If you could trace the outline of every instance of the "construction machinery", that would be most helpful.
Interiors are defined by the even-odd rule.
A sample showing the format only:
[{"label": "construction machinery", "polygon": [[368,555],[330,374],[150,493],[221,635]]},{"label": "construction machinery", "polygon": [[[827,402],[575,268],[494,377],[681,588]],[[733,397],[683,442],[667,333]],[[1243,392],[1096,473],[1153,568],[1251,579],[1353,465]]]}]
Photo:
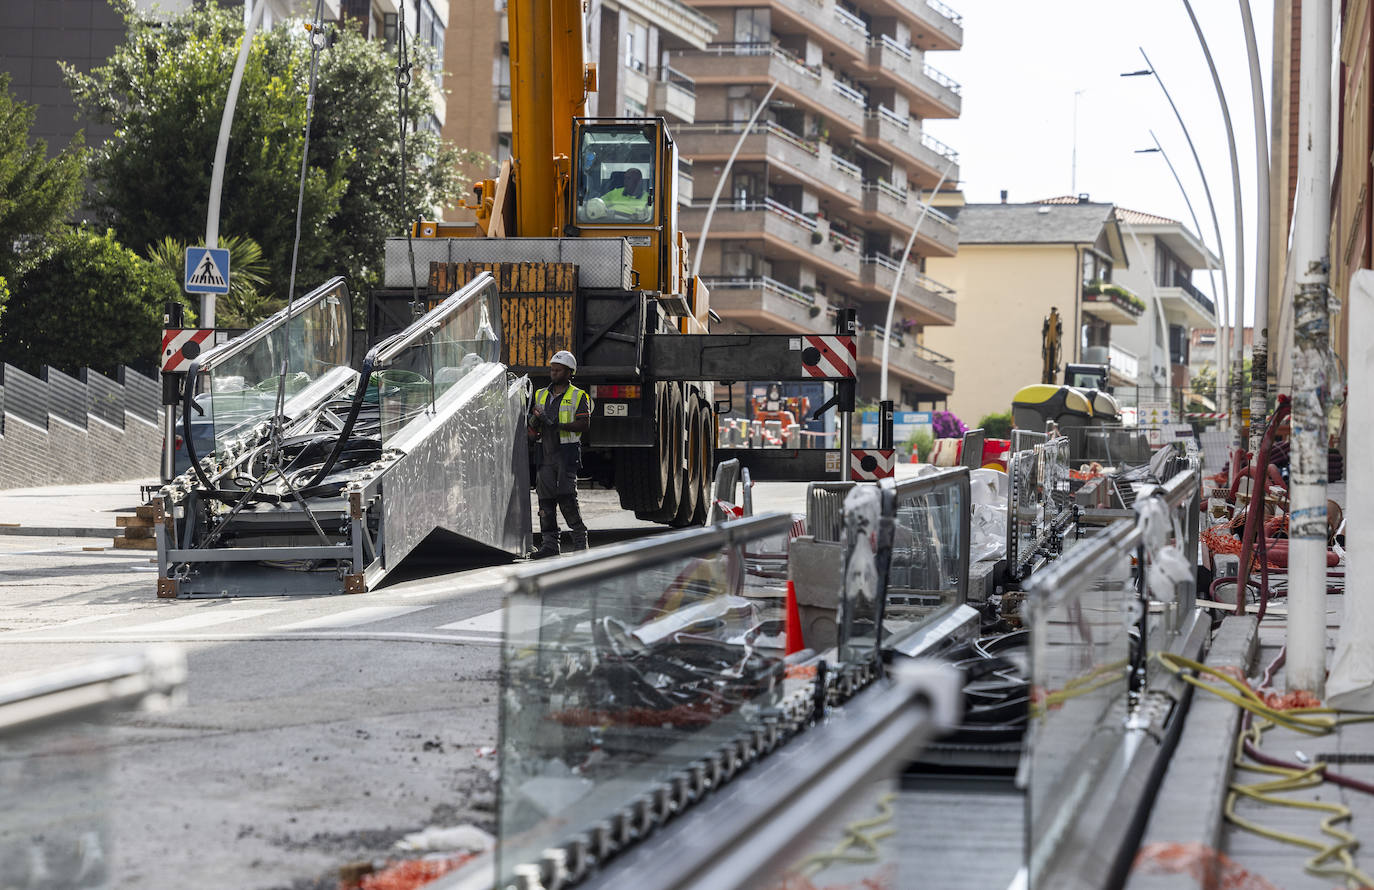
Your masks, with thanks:
[{"label": "construction machinery", "polygon": [[[371,316],[382,331],[406,317],[405,305],[440,298],[484,271],[492,273],[501,292],[502,360],[516,373],[543,377],[549,356],[563,348],[578,356],[578,382],[593,396],[595,416],[584,441],[582,473],[595,483],[617,489],[622,506],[644,519],[680,526],[704,522],[710,506],[706,491],[716,458],[716,415],[730,410],[730,401],[715,401],[715,383],[758,380],[835,382],[839,411],[852,411],[856,363],[852,328],[826,336],[709,333],[713,319],[707,287],[689,272],[689,246],[677,223],[678,150],[663,118],[587,118],[586,95],[596,89],[596,71],[585,58],[586,29],[579,0],[514,0],[508,6],[512,87],[512,155],[495,178],[474,183],[470,222],[419,221],[410,236],[388,241],[384,287],[374,292]],[[825,472],[825,457],[818,453],[789,467],[802,479]],[[838,476],[841,461],[834,454],[830,471]]]}]

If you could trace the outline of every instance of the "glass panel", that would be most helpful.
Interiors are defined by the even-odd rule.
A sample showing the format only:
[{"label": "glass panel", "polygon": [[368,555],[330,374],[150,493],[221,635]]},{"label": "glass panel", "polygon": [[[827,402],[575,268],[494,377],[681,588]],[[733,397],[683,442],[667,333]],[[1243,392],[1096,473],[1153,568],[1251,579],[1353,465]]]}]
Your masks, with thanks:
[{"label": "glass panel", "polygon": [[483,283],[455,293],[417,322],[379,347],[370,385],[380,406],[382,439],[383,444],[412,420],[426,412],[460,381],[474,370],[500,358],[500,330],[499,295],[494,283],[487,279]]},{"label": "glass panel", "polygon": [[1031,694],[1030,721],[1025,744],[1028,765],[1027,820],[1030,880],[1034,888],[1053,860],[1060,834],[1059,814],[1069,813],[1098,780],[1108,758],[1104,755],[1117,741],[1124,727],[1123,712],[1115,709],[1126,695],[1130,645],[1128,626],[1136,593],[1131,564],[1135,538],[1133,524],[1119,524],[1095,541],[1085,542],[1052,570],[1033,577],[1026,587],[1031,638]]},{"label": "glass panel", "polygon": [[621,222],[643,223],[651,220],[653,210],[655,145],[653,128],[600,126],[583,128],[579,150],[580,167],[577,190],[577,218],[579,223],[610,224]]},{"label": "glass panel", "polygon": [[216,451],[275,414],[283,362],[286,374],[285,396],[287,400],[334,368],[348,365],[350,358],[351,314],[349,291],[341,278],[337,278],[302,298],[235,340],[209,351],[202,357],[200,393],[195,400],[213,424]]},{"label": "glass panel", "polygon": [[970,503],[967,474],[959,470],[902,484],[896,487],[896,516],[890,566],[887,575],[886,610],[884,620],[885,636],[898,636],[921,625],[931,617],[965,601],[968,560],[968,532]]},{"label": "glass panel", "polygon": [[847,665],[867,664],[876,658],[883,618],[883,599],[893,538],[893,490],[890,483],[881,487],[877,484],[856,485],[846,496],[843,505],[843,522],[844,570],[840,604],[838,653],[840,662]]},{"label": "glass panel", "polygon": [[1023,569],[1033,558],[1042,541],[1042,536],[1046,527],[1046,493],[1042,478],[1042,446],[1037,445],[1034,449],[1014,454],[1009,465],[1008,530],[1007,554],[1009,571],[1013,577],[1020,577]]},{"label": "glass panel", "polygon": [[744,734],[768,726],[782,697],[783,667],[781,652],[756,647],[764,625],[756,602],[744,596],[746,568],[756,545],[789,529],[791,518],[773,515],[684,533],[649,543],[638,543],[524,574],[513,582],[506,601],[501,727],[498,886],[509,886],[518,865],[537,862],[546,849],[574,844],[598,828],[632,831],[634,822],[655,817],[635,804],[675,781],[692,782],[692,769]]},{"label": "glass panel", "polygon": [[899,806],[899,783],[895,777],[885,777],[871,783],[848,804],[837,812],[829,813],[815,829],[796,839],[793,849],[799,851],[789,864],[757,886],[770,890],[890,890],[922,886],[916,874],[909,874],[910,880],[902,880],[903,858],[903,828]]}]

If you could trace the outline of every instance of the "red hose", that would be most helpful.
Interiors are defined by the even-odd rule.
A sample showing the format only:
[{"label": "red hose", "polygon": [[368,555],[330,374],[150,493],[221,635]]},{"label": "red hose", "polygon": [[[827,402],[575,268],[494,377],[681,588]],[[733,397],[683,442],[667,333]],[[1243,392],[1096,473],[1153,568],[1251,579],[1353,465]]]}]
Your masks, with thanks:
[{"label": "red hose", "polygon": [[[1240,579],[1235,614],[1244,614],[1245,606],[1244,592],[1248,583],[1252,550],[1252,539],[1261,534],[1267,477],[1268,454],[1276,435],[1278,426],[1291,410],[1291,404],[1287,395],[1280,394],[1274,414],[1271,417],[1260,446],[1251,467],[1252,485],[1251,496],[1241,540]],[[1267,585],[1262,585],[1260,589],[1260,603],[1259,616],[1263,616],[1267,603]],[[1267,566],[1263,572],[1267,576]]]}]

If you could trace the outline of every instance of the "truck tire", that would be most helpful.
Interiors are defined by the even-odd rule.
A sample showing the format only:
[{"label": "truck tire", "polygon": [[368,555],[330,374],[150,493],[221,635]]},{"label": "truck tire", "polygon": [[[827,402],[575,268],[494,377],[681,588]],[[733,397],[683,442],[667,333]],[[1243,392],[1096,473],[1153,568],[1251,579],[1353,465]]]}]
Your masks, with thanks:
[{"label": "truck tire", "polygon": [[703,480],[701,475],[704,444],[702,435],[701,412],[699,403],[693,395],[690,399],[686,414],[687,445],[686,464],[683,470],[683,480],[676,514],[671,523],[674,527],[685,527],[693,524],[694,518],[703,495]]},{"label": "truck tire", "polygon": [[692,521],[692,525],[705,525],[712,504],[715,467],[716,429],[715,416],[711,405],[703,400],[700,412],[702,452],[701,493]]},{"label": "truck tire", "polygon": [[662,419],[659,428],[662,437],[666,430],[667,448],[660,448],[660,453],[667,456],[663,495],[659,510],[636,510],[635,516],[642,520],[663,523],[672,523],[676,518],[684,473],[682,469],[683,429],[685,422],[685,407],[681,389],[674,383],[667,387],[669,409],[660,415]]},{"label": "truck tire", "polygon": [[672,386],[663,387],[655,409],[655,417],[659,420],[656,443],[648,448],[623,449],[617,452],[614,459],[615,486],[619,494],[622,509],[630,510],[636,513],[653,513],[662,509],[665,493],[668,489],[673,447],[672,427],[665,420],[672,417]]}]

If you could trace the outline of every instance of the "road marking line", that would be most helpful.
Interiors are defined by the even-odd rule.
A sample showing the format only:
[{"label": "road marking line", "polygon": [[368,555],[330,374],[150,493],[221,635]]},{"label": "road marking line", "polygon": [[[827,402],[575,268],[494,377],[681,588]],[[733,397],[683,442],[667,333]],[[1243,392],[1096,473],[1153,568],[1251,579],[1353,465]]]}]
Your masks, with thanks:
[{"label": "road marking line", "polygon": [[90,615],[64,622],[19,630],[8,631],[13,634],[49,631],[113,619],[130,613],[126,611],[121,611],[96,615]]},{"label": "road marking line", "polygon": [[333,614],[278,626],[275,630],[291,630],[350,627],[389,619],[429,608],[425,606],[366,606]]},{"label": "road marking line", "polygon": [[459,621],[437,626],[435,630],[447,630],[462,631],[472,633],[488,633],[499,634],[503,631],[505,614],[504,607]]},{"label": "road marking line", "polygon": [[158,635],[208,627],[229,622],[255,617],[281,611],[281,609],[221,609],[201,612],[172,619],[107,630],[103,633],[118,634],[153,634]]}]

